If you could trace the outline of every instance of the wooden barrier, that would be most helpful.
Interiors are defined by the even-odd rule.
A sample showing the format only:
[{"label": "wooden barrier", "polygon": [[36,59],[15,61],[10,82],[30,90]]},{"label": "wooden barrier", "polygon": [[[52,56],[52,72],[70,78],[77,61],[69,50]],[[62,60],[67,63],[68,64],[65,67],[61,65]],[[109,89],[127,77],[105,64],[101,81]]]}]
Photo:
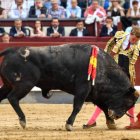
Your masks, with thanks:
[{"label": "wooden barrier", "polygon": [[[41,46],[60,45],[69,43],[86,44],[91,44],[96,45],[100,48],[104,49],[104,48],[106,44],[106,42],[110,39],[107,37],[79,37],[81,38],[75,37],[67,37],[57,38],[45,37],[41,38],[37,37],[32,38],[28,37],[24,37],[26,38],[11,38],[11,42],[9,43],[0,43],[0,51],[8,47],[16,47],[31,46],[36,47]],[[139,58],[136,64],[136,85],[140,85],[140,58]]]}]

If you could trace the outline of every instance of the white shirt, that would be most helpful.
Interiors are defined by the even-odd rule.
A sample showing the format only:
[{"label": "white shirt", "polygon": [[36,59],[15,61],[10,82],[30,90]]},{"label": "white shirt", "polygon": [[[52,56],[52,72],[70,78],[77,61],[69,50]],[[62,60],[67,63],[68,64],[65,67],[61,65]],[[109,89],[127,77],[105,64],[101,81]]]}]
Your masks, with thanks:
[{"label": "white shirt", "polygon": [[129,32],[126,36],[126,38],[123,43],[122,46],[123,50],[127,50],[125,49],[127,48],[129,43],[130,34]]},{"label": "white shirt", "polygon": [[78,37],[82,37],[83,35],[83,30],[81,30],[77,29],[77,35]]},{"label": "white shirt", "polygon": [[59,32],[58,31],[58,27],[56,28],[53,27],[54,34],[55,33]]},{"label": "white shirt", "polygon": [[27,18],[28,16],[28,8],[26,4],[24,3],[23,3],[21,11],[18,9],[16,4],[12,6],[8,14],[8,17],[11,18],[15,19],[18,18]]},{"label": "white shirt", "polygon": [[110,35],[110,34],[113,30],[113,28],[109,28],[111,29],[108,29],[107,34]]},{"label": "white shirt", "polygon": [[35,10],[36,14],[36,15],[38,18],[41,14],[41,10],[36,8],[36,12]]}]

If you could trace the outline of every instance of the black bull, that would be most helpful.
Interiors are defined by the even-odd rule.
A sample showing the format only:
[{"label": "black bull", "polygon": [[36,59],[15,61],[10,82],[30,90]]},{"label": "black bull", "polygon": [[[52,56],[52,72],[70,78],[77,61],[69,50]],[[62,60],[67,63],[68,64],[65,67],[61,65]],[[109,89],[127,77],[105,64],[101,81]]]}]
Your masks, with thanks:
[{"label": "black bull", "polygon": [[4,84],[0,90],[0,101],[7,98],[12,106],[19,117],[20,123],[23,128],[26,124],[25,116],[21,109],[19,105],[19,100],[27,95],[34,86],[40,87],[42,90],[42,95],[45,97],[50,90],[55,89],[59,89],[74,95],[73,111],[72,112],[66,123],[66,129],[71,130],[76,116],[85,101],[91,102],[97,105],[104,111],[107,121],[113,121],[113,119],[117,119],[123,116],[129,108],[130,108],[134,105],[138,97],[134,88],[126,75],[111,57],[111,56],[104,52],[103,50],[99,49],[99,53],[97,59],[97,75],[94,86],[92,86],[92,81],[87,81],[88,73],[87,75],[88,70],[89,60],[91,53],[92,47],[89,45],[67,44],[69,45],[58,46],[40,47],[36,48],[30,47],[24,48],[10,48],[0,52],[0,56],[4,56],[1,66],[0,71],[2,79]]}]

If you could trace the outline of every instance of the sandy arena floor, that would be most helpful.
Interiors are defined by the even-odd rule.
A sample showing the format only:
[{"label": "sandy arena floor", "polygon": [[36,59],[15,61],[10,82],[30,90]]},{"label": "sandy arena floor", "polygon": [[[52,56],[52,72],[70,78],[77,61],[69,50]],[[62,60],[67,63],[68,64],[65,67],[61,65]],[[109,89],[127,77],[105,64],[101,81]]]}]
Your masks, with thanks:
[{"label": "sandy arena floor", "polygon": [[[70,114],[72,109],[72,105],[61,104],[57,105],[39,104],[22,104],[21,106],[23,110],[26,115],[27,121],[27,128],[24,130],[21,128],[18,122],[18,118],[12,108],[9,104],[1,104],[0,107],[0,140],[68,140],[66,139],[75,140],[140,140],[140,130],[132,130],[128,131],[123,129],[124,127],[125,126],[129,124],[129,117],[125,116],[116,122],[117,126],[118,126],[118,130],[114,131],[108,130],[106,126],[105,121],[104,114],[102,113],[98,119],[97,122],[97,127],[86,130],[83,130],[82,127],[83,123],[86,123],[88,118],[90,117],[92,112],[93,112],[94,106],[91,104],[85,104],[82,109],[80,113],[78,115],[74,124],[74,130],[71,132],[67,132],[65,129],[65,122],[68,117]],[[136,115],[139,110],[140,112],[140,105],[136,105],[136,109],[135,113]]]}]

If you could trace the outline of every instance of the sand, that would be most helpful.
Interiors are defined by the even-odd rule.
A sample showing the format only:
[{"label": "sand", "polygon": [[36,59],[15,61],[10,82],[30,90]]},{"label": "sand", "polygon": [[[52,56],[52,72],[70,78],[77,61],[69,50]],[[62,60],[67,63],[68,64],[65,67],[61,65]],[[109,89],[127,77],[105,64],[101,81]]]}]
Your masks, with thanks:
[{"label": "sand", "polygon": [[[78,114],[74,124],[73,131],[69,132],[65,130],[65,122],[69,116],[72,110],[72,105],[70,104],[21,104],[21,106],[26,116],[27,121],[27,125],[25,130],[22,129],[19,124],[18,118],[12,107],[8,104],[1,104],[0,109],[0,140],[70,140],[123,140],[140,140],[140,130],[125,130],[124,127],[129,124],[129,117],[125,116],[118,120],[116,122],[118,129],[116,130],[108,130],[106,126],[105,118],[103,113],[102,112],[97,121],[97,125],[95,128],[85,129],[87,130],[82,129],[82,125],[87,122],[88,119],[91,115],[94,109],[95,108],[93,104],[85,104],[79,114]],[[136,104],[135,116],[140,110],[140,105]]]}]

